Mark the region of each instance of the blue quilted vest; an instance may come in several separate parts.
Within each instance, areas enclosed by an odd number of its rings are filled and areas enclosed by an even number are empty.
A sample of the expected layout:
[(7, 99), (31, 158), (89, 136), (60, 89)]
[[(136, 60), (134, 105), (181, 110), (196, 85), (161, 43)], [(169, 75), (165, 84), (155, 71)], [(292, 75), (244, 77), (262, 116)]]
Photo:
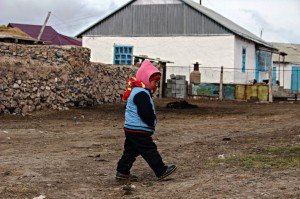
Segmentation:
[(128, 129), (134, 130), (145, 131), (150, 133), (154, 133), (155, 129), (156, 128), (148, 126), (145, 122), (141, 121), (143, 120), (139, 117), (137, 110), (137, 107), (134, 102), (133, 100), (135, 95), (138, 93), (143, 91), (149, 95), (150, 99), (154, 112), (155, 114), (155, 110), (153, 101), (151, 96), (148, 90), (139, 87), (135, 87), (131, 92), (131, 93), (127, 101), (126, 109), (125, 114), (125, 123), (124, 127)]

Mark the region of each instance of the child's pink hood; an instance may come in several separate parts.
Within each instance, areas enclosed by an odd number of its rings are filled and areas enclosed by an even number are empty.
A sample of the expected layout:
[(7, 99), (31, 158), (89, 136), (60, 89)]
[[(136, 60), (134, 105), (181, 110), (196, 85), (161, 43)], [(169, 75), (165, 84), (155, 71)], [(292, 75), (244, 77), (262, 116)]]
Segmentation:
[(153, 65), (149, 60), (144, 60), (141, 66), (138, 70), (136, 74), (136, 79), (137, 81), (141, 81), (145, 84), (146, 88), (150, 89), (151, 87), (149, 79), (152, 74), (156, 73), (160, 73), (160, 71), (154, 66)]

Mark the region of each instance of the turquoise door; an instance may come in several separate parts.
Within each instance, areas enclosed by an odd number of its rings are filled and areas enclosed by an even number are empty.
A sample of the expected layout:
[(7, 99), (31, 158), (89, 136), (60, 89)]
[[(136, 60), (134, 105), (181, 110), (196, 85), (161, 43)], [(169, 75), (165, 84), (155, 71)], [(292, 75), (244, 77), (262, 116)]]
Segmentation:
[(277, 70), (276, 67), (273, 67), (272, 74), (272, 85), (276, 85), (277, 74)]
[(291, 90), (296, 91), (300, 91), (300, 69), (299, 65), (297, 68), (297, 66), (293, 66), (292, 68), (291, 83)]
[(255, 74), (255, 78), (257, 81), (258, 83), (259, 81), (259, 51), (257, 51), (256, 54), (256, 61)]

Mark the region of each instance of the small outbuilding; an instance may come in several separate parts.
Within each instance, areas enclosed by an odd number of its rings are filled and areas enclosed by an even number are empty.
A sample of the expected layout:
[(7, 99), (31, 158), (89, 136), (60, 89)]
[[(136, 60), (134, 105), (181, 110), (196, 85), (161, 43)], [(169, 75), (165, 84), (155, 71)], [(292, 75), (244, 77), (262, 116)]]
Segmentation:
[(285, 89), (289, 89), (295, 92), (300, 92), (300, 44), (282, 43), (273, 43), (274, 47), (278, 48), (279, 49), (281, 53), (278, 55), (273, 55), (273, 83), (277, 83), (277, 84)]

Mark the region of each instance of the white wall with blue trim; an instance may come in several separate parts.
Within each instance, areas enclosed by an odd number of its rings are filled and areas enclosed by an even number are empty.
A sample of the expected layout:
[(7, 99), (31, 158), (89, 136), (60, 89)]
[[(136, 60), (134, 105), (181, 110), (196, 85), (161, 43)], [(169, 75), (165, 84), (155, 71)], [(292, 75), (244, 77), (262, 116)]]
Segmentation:
[[(83, 37), (83, 46), (87, 47), (91, 49), (91, 62), (100, 62), (108, 64), (113, 64), (114, 58), (114, 46), (133, 46), (133, 55), (147, 55), (153, 58), (160, 58), (174, 62), (173, 66), (186, 66), (184, 67), (192, 66), (197, 60), (201, 65), (201, 67), (219, 67), (223, 66), (231, 69), (234, 65), (234, 38), (233, 34), (228, 36), (206, 36), (200, 37), (193, 36), (187, 37), (183, 36), (177, 37)], [(220, 81), (220, 73), (213, 70), (207, 71), (207, 75), (201, 77), (203, 82), (216, 83)], [(177, 67), (169, 67), (167, 73), (167, 78), (171, 74), (182, 75), (186, 75), (188, 81), (190, 72), (187, 68), (183, 70)], [(233, 75), (224, 76), (224, 82), (234, 82)], [(172, 64), (168, 64), (168, 66), (172, 66)]]
[(272, 66), (276, 67), (276, 80), (278, 80), (280, 84), (280, 86), (284, 87), (284, 89), (290, 89), (296, 92), (300, 92), (300, 64), (280, 64), (280, 68), (278, 63), (274, 63), (274, 65)]
[[(91, 62), (100, 62), (108, 64), (112, 64), (116, 61), (115, 52), (115, 46), (132, 46), (132, 55), (147, 55), (153, 58), (159, 58), (174, 62), (174, 64), (168, 64), (167, 77), (168, 78), (170, 74), (185, 75), (188, 81), (190, 73), (193, 69), (193, 65), (196, 61), (200, 63), (201, 82), (206, 83), (218, 83), (220, 80), (220, 74), (219, 70), (222, 65), (224, 68), (224, 83), (233, 83), (246, 84), (255, 78), (256, 56), (255, 43), (247, 41), (233, 35), (228, 35), (224, 36), (198, 36), (158, 37), (83, 37), (83, 46), (87, 47), (91, 49)], [(244, 49), (245, 70), (242, 72), (243, 50)], [(227, 67), (233, 70), (226, 70)]]
[[(254, 79), (255, 79), (255, 67), (256, 61), (255, 48), (255, 44), (252, 42), (247, 41), (242, 39), (238, 37), (235, 37), (235, 51), (234, 56), (235, 54), (234, 61), (234, 66), (235, 70), (234, 79), (234, 83), (239, 83), (244, 84), (248, 83)], [(245, 55), (244, 60), (245, 58), (245, 68), (243, 71), (243, 50), (244, 48)]]

